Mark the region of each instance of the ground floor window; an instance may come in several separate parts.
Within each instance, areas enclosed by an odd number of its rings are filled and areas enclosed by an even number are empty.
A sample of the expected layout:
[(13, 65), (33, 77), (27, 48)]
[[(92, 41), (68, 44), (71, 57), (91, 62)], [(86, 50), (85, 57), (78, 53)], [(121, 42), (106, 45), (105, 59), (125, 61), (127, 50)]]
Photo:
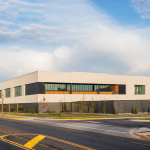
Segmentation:
[(3, 111), (6, 111), (6, 104), (4, 104), (3, 107)]
[(13, 112), (14, 112), (14, 104), (10, 104), (10, 111)]
[(23, 104), (18, 104), (18, 112), (23, 112)]

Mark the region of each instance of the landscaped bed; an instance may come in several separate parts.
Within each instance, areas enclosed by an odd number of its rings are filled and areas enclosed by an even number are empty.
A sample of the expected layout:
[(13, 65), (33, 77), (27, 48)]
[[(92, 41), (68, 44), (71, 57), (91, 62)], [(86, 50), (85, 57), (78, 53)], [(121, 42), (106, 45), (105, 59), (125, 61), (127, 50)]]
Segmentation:
[(61, 113), (63, 114), (59, 113), (45, 113), (41, 114), (25, 113), (9, 112), (0, 112), (1, 116), (5, 116), (12, 115), (20, 116), (35, 117), (47, 117), (53, 119), (60, 119), (67, 118), (65, 119), (86, 118), (125, 118), (140, 117), (145, 117), (143, 118), (136, 118), (137, 121), (137, 119), (140, 120), (150, 120), (150, 114), (117, 114), (119, 115), (111, 114), (98, 114), (92, 113), (94, 114), (85, 113), (81, 114), (83, 113)]

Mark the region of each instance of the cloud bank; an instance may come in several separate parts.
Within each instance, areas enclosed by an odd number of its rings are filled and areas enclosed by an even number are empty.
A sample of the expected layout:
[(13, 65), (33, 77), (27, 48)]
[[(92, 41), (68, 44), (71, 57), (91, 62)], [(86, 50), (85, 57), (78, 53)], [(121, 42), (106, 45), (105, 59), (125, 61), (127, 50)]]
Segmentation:
[(107, 15), (104, 11), (98, 11), (93, 8), (89, 0), (77, 0), (73, 1), (67, 0), (44, 1), (12, 0), (3, 0), (0, 4), (0, 61), (1, 59), (0, 68), (1, 72), (0, 77), (1, 81), (14, 77), (38, 70), (55, 71), (66, 71), (89, 72), (94, 72), (114, 74), (139, 75), (150, 75), (150, 54), (149, 50), (150, 46), (150, 27), (141, 28), (137, 28), (130, 26), (127, 27), (119, 25), (112, 17)]

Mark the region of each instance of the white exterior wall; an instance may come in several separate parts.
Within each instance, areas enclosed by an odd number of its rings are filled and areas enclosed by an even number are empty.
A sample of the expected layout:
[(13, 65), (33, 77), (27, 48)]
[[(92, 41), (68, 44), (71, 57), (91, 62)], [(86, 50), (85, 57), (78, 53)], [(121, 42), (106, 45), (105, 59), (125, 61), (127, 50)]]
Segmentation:
[[(111, 95), (99, 94), (87, 94), (85, 95), (86, 99), (86, 101), (91, 101), (93, 96), (94, 101), (99, 100), (103, 101), (104, 99), (107, 100), (150, 100), (150, 77), (133, 76), (117, 75), (100, 74), (96, 73), (84, 73), (70, 72), (72, 73), (64, 72), (51, 72), (43, 71), (38, 73), (38, 81), (41, 82), (46, 82), (65, 83), (72, 83), (99, 84), (125, 84), (126, 86), (126, 94), (115, 94)], [(41, 100), (43, 95), (44, 95), (47, 100), (47, 101), (54, 102), (58, 102), (61, 100), (59, 99), (64, 99), (64, 94), (45, 94), (41, 95), (38, 95), (39, 102)], [(84, 94), (65, 94), (65, 101), (68, 102), (75, 101), (79, 101), (82, 99), (83, 95)], [(134, 92), (134, 85), (145, 85), (145, 95), (135, 95)]]
[[(9, 98), (5, 98), (4, 101), (5, 104), (14, 103), (33, 103), (40, 102), (43, 97), (44, 96), (48, 102), (59, 102), (61, 99), (66, 102), (70, 102), (79, 101), (83, 98), (83, 94), (46, 94), (30, 95), (26, 96), (25, 93), (25, 85), (28, 84), (36, 82), (43, 82), (64, 83), (70, 83), (101, 84), (125, 84), (126, 86), (126, 94), (115, 94), (111, 95), (99, 94), (87, 94), (85, 95), (86, 101), (91, 101), (93, 96), (93, 101), (108, 100), (150, 100), (150, 77), (131, 76), (119, 75), (97, 74), (99, 73), (84, 73), (70, 72), (72, 73), (64, 72), (54, 72), (42, 71), (38, 71), (16, 78), (0, 83), (0, 90), (2, 90), (3, 95), (4, 93), (4, 89), (9, 88), (11, 88), (11, 97)], [(145, 85), (145, 95), (135, 95), (134, 92), (134, 85)], [(16, 97), (14, 97), (14, 87), (22, 85), (22, 96)]]
[[(38, 72), (34, 72), (32, 73), (18, 77), (4, 82), (0, 83), (0, 90), (2, 90), (2, 94), (4, 94), (4, 104), (22, 103), (37, 103), (38, 99), (38, 95), (35, 95), (25, 96), (25, 84), (29, 84), (31, 83), (38, 82)], [(22, 86), (22, 96), (16, 97), (14, 97), (14, 87), (16, 87), (17, 86)], [(4, 90), (8, 88), (11, 88), (11, 94), (10, 92), (11, 97), (7, 98), (5, 98), (5, 93), (4, 93), (5, 91)], [(1, 98), (0, 100), (1, 102)]]

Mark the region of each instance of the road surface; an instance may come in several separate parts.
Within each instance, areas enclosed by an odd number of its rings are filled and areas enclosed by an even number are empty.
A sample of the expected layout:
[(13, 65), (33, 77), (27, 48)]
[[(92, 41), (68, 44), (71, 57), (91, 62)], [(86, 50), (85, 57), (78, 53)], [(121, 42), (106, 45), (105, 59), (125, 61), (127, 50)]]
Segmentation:
[(70, 121), (60, 121), (44, 119), (38, 119), (32, 118), (29, 120), (16, 120), (12, 119), (0, 118), (0, 150), (5, 150), (9, 149), (14, 150), (28, 149), (43, 150), (83, 150), (87, 149), (90, 150), (105, 150), (103, 149), (110, 150), (134, 150), (132, 149), (141, 150), (150, 150), (150, 140), (142, 140), (131, 133), (139, 127), (149, 126), (149, 123), (133, 122), (127, 119), (116, 119), (94, 120), (84, 120), (76, 121), (78, 120)]

